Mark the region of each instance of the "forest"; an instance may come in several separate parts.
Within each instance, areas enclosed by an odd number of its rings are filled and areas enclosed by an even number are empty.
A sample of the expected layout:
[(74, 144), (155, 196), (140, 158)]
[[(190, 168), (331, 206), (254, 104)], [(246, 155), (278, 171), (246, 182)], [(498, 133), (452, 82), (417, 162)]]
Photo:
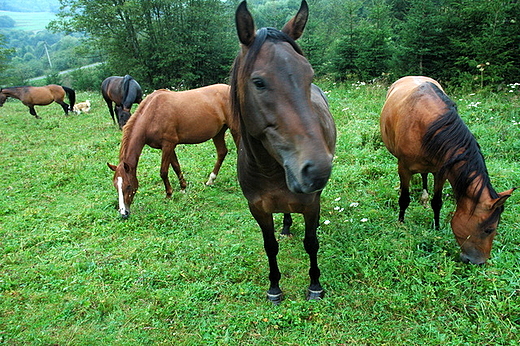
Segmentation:
[[(520, 78), (520, 5), (519, 1), (465, 0), (309, 0), (310, 16), (304, 36), (298, 41), (319, 78), (326, 76), (338, 81), (351, 80), (367, 82), (380, 79), (394, 80), (404, 75), (428, 75), (445, 83), (478, 87), (488, 86), (497, 87), (518, 82)], [(108, 0), (60, 0), (57, 16), (45, 30), (22, 39), (10, 35), (11, 46), (4, 45), (0, 56), (5, 58), (0, 70), (4, 83), (39, 75), (53, 75), (58, 71), (99, 61), (104, 63), (103, 74), (131, 74), (147, 88), (167, 87), (182, 89), (226, 81), (238, 46), (234, 25), (234, 12), (239, 0)], [(258, 27), (270, 26), (279, 28), (299, 7), (300, 0), (249, 0), (248, 5), (255, 18)], [(78, 88), (97, 88), (100, 76), (97, 68), (91, 76), (77, 74), (69, 83)], [(56, 62), (51, 68), (41, 52), (50, 46)], [(34, 56), (39, 56), (40, 65), (30, 64)], [(21, 41), (27, 44), (23, 47), (13, 44)]]

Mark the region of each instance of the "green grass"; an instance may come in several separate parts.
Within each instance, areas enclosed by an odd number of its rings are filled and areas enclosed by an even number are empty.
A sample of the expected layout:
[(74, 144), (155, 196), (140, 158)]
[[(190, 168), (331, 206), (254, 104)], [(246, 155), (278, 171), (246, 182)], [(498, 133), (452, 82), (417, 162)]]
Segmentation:
[(55, 14), (50, 12), (20, 12), (4, 11), (0, 11), (0, 16), (7, 16), (12, 18), (15, 22), (14, 30), (15, 29), (27, 31), (44, 30), (51, 20), (55, 19)]
[[(92, 113), (65, 117), (57, 104), (36, 108), (42, 120), (34, 119), (19, 101), (8, 101), (0, 111), (0, 343), (8, 345), (202, 345), (344, 345), (349, 344), (388, 345), (517, 345), (520, 328), (520, 216), (519, 196), (515, 193), (507, 203), (489, 264), (479, 267), (459, 263), (456, 243), (449, 227), (449, 217), (455, 206), (448, 196), (441, 215), (441, 231), (432, 230), (432, 212), (417, 203), (420, 191), (417, 177), (405, 225), (397, 222), (398, 181), (396, 161), (385, 149), (378, 134), (378, 117), (387, 87), (321, 83), (328, 95), (339, 132), (333, 175), (323, 194), (319, 260), (326, 297), (320, 302), (306, 302), (303, 295), (308, 284), (308, 260), (302, 245), (303, 227), (301, 216), (295, 217), (294, 238), (281, 238), (279, 259), (285, 299), (280, 306), (273, 306), (265, 298), (268, 269), (260, 232), (249, 212), (235, 175), (236, 151), (228, 135), (229, 153), (214, 187), (203, 185), (216, 159), (212, 143), (178, 147), (179, 159), (189, 185), (186, 194), (176, 193), (167, 201), (159, 172), (160, 152), (146, 147), (138, 168), (140, 186), (129, 220), (120, 220), (116, 210), (116, 194), (107, 162), (116, 164), (121, 134), (114, 125), (99, 94), (78, 93), (77, 101), (92, 100)], [(520, 183), (520, 120), (519, 93), (480, 93), (472, 95), (463, 93), (453, 95), (462, 116), (481, 144), (493, 185), (500, 192)], [(445, 195), (451, 195), (451, 187), (445, 186)], [(281, 227), (281, 215), (277, 215), (276, 224)]]

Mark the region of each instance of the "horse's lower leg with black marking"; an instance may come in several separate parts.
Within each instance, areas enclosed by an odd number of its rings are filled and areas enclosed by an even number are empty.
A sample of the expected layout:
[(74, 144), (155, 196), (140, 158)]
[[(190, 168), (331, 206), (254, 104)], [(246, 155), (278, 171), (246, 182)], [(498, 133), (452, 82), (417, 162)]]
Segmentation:
[(319, 267), (318, 268), (317, 254), (319, 250), (319, 242), (317, 236), (317, 229), (319, 221), (320, 210), (318, 205), (318, 210), (304, 214), (305, 224), (305, 228), (304, 247), (309, 256), (310, 264), (309, 274), (310, 280), (310, 284), (307, 291), (307, 300), (321, 300), (324, 296), (324, 290), (321, 285), (319, 280), (321, 273)]
[(34, 116), (35, 118), (40, 119), (41, 119), (37, 114), (35, 110), (34, 106), (28, 106), (29, 108), (30, 114)]

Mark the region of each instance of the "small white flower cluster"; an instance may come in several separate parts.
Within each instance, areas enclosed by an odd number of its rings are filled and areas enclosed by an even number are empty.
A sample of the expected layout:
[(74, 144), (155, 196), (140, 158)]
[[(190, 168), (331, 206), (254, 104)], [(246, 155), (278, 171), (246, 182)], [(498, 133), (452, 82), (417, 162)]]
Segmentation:
[(520, 91), (520, 83), (514, 83), (512, 84), (508, 84), (510, 94), (511, 93), (516, 91)]
[(360, 89), (361, 86), (365, 86), (366, 84), (365, 82), (359, 81), (357, 82), (352, 84), (352, 86), (356, 87), (356, 89)]
[[(342, 212), (346, 209), (343, 207), (339, 206), (335, 206), (333, 209), (337, 212)], [(349, 205), (350, 208), (355, 208), (359, 206), (359, 203), (357, 202), (351, 202)], [(370, 220), (367, 218), (363, 218), (359, 220), (361, 221), (359, 222), (366, 222)], [(328, 225), (332, 222), (329, 220), (325, 220), (324, 223), (324, 225)], [(338, 202), (341, 200), (341, 197), (338, 197), (333, 201)], [(346, 222), (353, 222), (353, 219), (351, 218), (345, 221)]]
[(471, 102), (468, 106), (468, 108), (474, 107), (475, 108), (480, 107), (478, 106), (482, 103), (480, 102)]

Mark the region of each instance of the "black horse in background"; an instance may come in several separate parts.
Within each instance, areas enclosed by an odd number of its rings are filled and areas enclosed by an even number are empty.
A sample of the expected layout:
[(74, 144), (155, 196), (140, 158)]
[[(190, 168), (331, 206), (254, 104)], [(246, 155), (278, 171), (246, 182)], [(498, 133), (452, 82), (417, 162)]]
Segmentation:
[(116, 76), (112, 76), (107, 78), (102, 82), (101, 87), (103, 97), (107, 104), (109, 111), (115, 125), (116, 122), (114, 114), (115, 113), (117, 117), (117, 122), (121, 130), (131, 116), (130, 111), (133, 103), (139, 104), (142, 100), (143, 92), (138, 82), (134, 78), (129, 75), (125, 75), (124, 77)]

